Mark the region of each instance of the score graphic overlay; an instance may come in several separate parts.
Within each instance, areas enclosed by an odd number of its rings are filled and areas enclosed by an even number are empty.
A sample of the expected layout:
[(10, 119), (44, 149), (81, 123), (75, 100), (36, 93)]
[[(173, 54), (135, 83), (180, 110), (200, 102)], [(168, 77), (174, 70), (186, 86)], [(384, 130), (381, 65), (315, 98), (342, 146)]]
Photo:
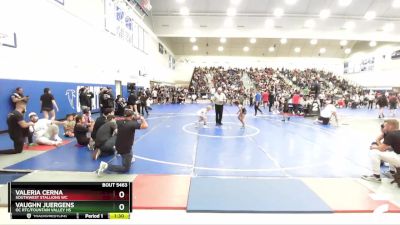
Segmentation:
[(131, 199), (132, 201), (131, 182), (92, 182), (88, 183), (76, 182), (59, 182), (55, 183), (45, 182), (11, 182), (8, 187), (9, 191), (9, 200), (8, 209), (12, 219), (129, 219), (132, 208)]

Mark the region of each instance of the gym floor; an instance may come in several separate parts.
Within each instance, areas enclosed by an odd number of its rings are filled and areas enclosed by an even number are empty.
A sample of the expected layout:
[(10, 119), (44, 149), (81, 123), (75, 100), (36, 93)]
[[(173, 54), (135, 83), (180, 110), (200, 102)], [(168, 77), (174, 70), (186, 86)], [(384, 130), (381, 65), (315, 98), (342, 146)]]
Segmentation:
[[(363, 181), (358, 178), (362, 175), (371, 173), (368, 153), (370, 144), (380, 132), (380, 124), (384, 121), (377, 118), (377, 110), (357, 109), (338, 109), (339, 124), (326, 126), (315, 124), (313, 118), (293, 117), (288, 121), (282, 122), (282, 116), (271, 113), (261, 107), (265, 114), (254, 116), (254, 109), (248, 108), (246, 117), (247, 127), (242, 130), (236, 114), (237, 108), (233, 106), (224, 106), (223, 126), (219, 127), (215, 126), (215, 115), (213, 110), (208, 113), (208, 128), (195, 128), (196, 113), (205, 104), (186, 104), (182, 105), (153, 105), (148, 118), (149, 129), (136, 132), (133, 150), (136, 160), (128, 174), (105, 174), (101, 177), (97, 177), (94, 172), (101, 161), (118, 163), (119, 157), (107, 157), (94, 161), (91, 157), (91, 152), (85, 147), (77, 146), (75, 139), (68, 139), (65, 145), (54, 149), (25, 150), (21, 155), (0, 155), (0, 167), (3, 171), (24, 172), (20, 175), (3, 179), (3, 184), (14, 179), (20, 181), (112, 181), (121, 180), (132, 181), (141, 176), (150, 177), (155, 176), (188, 177), (188, 187), (191, 178), (206, 179), (192, 182), (191, 191), (196, 192), (195, 183), (212, 182), (211, 178), (224, 178), (241, 180), (236, 185), (246, 185), (242, 179), (299, 180), (320, 196), (330, 186), (340, 187), (347, 189), (357, 186), (355, 193), (361, 187), (366, 189), (366, 195), (376, 194), (396, 206), (400, 206), (400, 195), (397, 188), (386, 179), (380, 184)], [(7, 135), (3, 133), (0, 137), (0, 149), (10, 148), (12, 144)], [(345, 209), (328, 204), (332, 210), (327, 211), (340, 212)], [(154, 205), (144, 203), (143, 208), (165, 209)], [(204, 211), (219, 211), (219, 209), (205, 207)], [(172, 209), (188, 209), (185, 204)], [(357, 209), (351, 212), (363, 212), (363, 208)], [(295, 183), (281, 184), (282, 185), (301, 185)], [(345, 196), (341, 197), (344, 202), (348, 201)], [(236, 212), (236, 208), (225, 210)], [(396, 207), (391, 211), (398, 212)], [(266, 212), (276, 212), (272, 209)], [(193, 212), (198, 208), (193, 207)]]

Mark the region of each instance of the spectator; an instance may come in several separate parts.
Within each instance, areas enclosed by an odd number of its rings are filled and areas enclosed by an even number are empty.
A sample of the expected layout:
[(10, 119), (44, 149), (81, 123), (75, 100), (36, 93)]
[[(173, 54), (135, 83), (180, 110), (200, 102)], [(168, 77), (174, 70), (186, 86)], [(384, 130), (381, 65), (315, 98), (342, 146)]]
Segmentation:
[[(98, 175), (100, 175), (107, 170), (113, 172), (124, 173), (130, 171), (131, 165), (134, 160), (132, 152), (132, 148), (135, 134), (135, 130), (140, 129), (147, 129), (148, 125), (145, 119), (132, 111), (133, 110), (127, 110), (125, 113), (125, 120), (117, 122), (118, 126), (118, 131), (116, 139), (115, 147), (117, 152), (121, 155), (122, 159), (122, 165), (110, 165), (105, 162), (101, 162), (98, 170), (97, 171)], [(140, 123), (136, 121), (139, 119)]]
[(262, 115), (263, 113), (259, 108), (260, 105), (262, 100), (261, 97), (261, 93), (258, 91), (256, 91), (255, 97), (255, 101), (254, 108), (255, 112), (254, 116), (257, 116), (257, 111), (259, 111)]
[(20, 102), (21, 101), (25, 101), (25, 103), (29, 100), (29, 96), (24, 96), (23, 88), (21, 87), (17, 87), (15, 92), (11, 95), (11, 100), (15, 109), (16, 105), (16, 103)]
[(107, 122), (101, 126), (98, 130), (96, 134), (95, 141), (95, 150), (92, 155), (94, 160), (96, 160), (101, 156), (113, 155), (115, 151), (114, 146), (115, 146), (117, 130), (117, 126), (116, 122), (115, 117), (114, 115), (108, 115), (107, 118)]
[(34, 124), (31, 128), (31, 132), (33, 132), (33, 135), (36, 143), (40, 145), (50, 145), (59, 146), (62, 144), (62, 140), (59, 136), (59, 129), (58, 125), (64, 125), (65, 123), (63, 122), (53, 121), (45, 118), (39, 119), (36, 113), (32, 112), (28, 115), (30, 119)]
[(383, 143), (379, 140), (371, 145), (370, 148), (371, 152), (370, 153), (371, 163), (373, 174), (371, 175), (365, 175), (361, 177), (362, 179), (375, 182), (381, 182), (381, 174), (380, 167), (381, 161), (388, 162), (390, 166), (390, 171), (386, 175), (390, 177), (396, 173), (396, 168), (400, 168), (400, 137), (399, 122), (394, 119), (386, 120), (384, 123), (383, 133), (385, 134), (384, 138)]
[(92, 99), (94, 98), (94, 94), (91, 92), (90, 92), (88, 87), (84, 87), (79, 90), (79, 101), (81, 109), (82, 112), (85, 108), (89, 108), (90, 112), (92, 109)]
[(74, 128), (76, 123), (75, 120), (75, 114), (67, 114), (66, 119), (66, 121), (64, 125), (64, 136), (67, 137), (74, 137)]
[(29, 127), (34, 125), (32, 124), (34, 123), (24, 121), (23, 116), (26, 110), (26, 101), (24, 100), (17, 100), (19, 101), (15, 101), (16, 106), (14, 111), (8, 114), (7, 119), (8, 129), (9, 135), (12, 140), (14, 144), (14, 148), (12, 149), (4, 150), (0, 151), (0, 154), (17, 154), (22, 152), (25, 140), (29, 133)]
[(92, 131), (91, 130), (91, 128), (86, 125), (85, 124), (85, 120), (83, 116), (79, 115), (77, 116), (76, 117), (76, 124), (74, 128), (74, 133), (78, 144), (84, 146), (88, 146), (90, 142), (90, 138), (88, 136), (88, 132)]
[[(48, 88), (44, 88), (44, 94), (40, 96), (41, 111), (43, 114), (45, 119), (49, 119), (49, 115), (50, 116), (50, 120), (55, 120), (56, 116), (55, 111), (56, 110), (57, 111), (59, 111), (59, 109), (54, 97), (51, 93), (51, 90)], [(55, 108), (55, 110), (54, 110), (54, 106)]]

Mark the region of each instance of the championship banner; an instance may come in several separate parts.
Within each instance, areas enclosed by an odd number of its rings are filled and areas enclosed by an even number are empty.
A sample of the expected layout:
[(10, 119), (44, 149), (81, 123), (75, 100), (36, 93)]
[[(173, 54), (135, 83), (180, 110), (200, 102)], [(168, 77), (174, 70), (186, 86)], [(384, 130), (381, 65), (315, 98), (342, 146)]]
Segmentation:
[(119, 1), (105, 0), (105, 29), (109, 32), (123, 40), (128, 43), (132, 46), (137, 47), (138, 45), (138, 28), (139, 30), (138, 24), (134, 22), (133, 17), (134, 19), (133, 12), (128, 9), (126, 5), (123, 1)]

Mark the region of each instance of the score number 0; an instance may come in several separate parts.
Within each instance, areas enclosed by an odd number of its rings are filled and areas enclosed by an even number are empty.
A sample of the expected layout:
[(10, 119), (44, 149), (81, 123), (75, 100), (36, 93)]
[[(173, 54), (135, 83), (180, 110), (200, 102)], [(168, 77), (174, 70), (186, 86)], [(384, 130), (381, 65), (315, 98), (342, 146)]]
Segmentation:
[[(125, 192), (124, 191), (120, 191), (119, 194), (119, 196), (122, 200), (125, 196)], [(123, 204), (119, 204), (119, 210), (123, 211), (125, 207), (125, 205)]]

